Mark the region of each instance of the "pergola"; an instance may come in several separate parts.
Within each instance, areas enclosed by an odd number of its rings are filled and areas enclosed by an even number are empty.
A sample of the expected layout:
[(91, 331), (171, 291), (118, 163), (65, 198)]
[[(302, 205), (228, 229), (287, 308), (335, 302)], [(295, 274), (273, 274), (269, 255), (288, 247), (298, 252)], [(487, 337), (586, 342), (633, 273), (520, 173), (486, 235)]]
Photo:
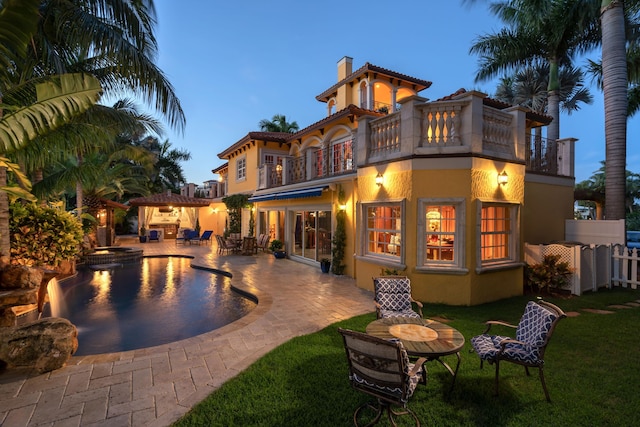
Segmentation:
[(180, 228), (195, 228), (200, 208), (209, 206), (211, 200), (199, 198), (194, 198), (172, 193), (171, 191), (166, 191), (168, 192), (156, 194), (146, 197), (134, 198), (129, 201), (130, 206), (138, 206), (138, 232), (143, 225), (148, 229), (155, 229), (162, 230), (163, 238), (175, 238)]

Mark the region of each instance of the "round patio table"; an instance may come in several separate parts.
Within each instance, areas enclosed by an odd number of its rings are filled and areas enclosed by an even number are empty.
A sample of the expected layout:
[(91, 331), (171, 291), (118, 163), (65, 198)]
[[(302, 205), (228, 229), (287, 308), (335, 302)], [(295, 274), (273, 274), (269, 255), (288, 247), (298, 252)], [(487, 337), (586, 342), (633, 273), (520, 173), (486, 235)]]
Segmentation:
[[(395, 317), (393, 318), (384, 318), (373, 321), (366, 328), (366, 332), (371, 335), (385, 339), (399, 339), (410, 356), (423, 357), (429, 361), (435, 360), (442, 364), (453, 377), (451, 389), (453, 389), (460, 364), (460, 352), (465, 342), (464, 336), (456, 329), (443, 323), (430, 319)], [(441, 357), (456, 354), (457, 362), (455, 369), (451, 368)]]

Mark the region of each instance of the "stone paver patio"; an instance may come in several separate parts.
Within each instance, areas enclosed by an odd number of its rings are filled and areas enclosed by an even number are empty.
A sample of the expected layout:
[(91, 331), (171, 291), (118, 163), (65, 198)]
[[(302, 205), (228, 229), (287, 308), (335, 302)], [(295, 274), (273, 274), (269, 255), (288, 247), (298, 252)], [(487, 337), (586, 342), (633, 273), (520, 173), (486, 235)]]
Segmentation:
[[(232, 285), (257, 296), (260, 303), (249, 315), (229, 325), (196, 337), (156, 347), (103, 355), (73, 357), (63, 369), (42, 375), (26, 370), (8, 371), (0, 374), (0, 426), (169, 426), (222, 384), (274, 348), (294, 337), (315, 332), (335, 322), (373, 311), (372, 293), (356, 287), (353, 279), (321, 273), (319, 266), (311, 266), (287, 260), (277, 260), (267, 253), (252, 256), (232, 255), (216, 255), (216, 245), (177, 245), (171, 240), (160, 243), (147, 243), (143, 245), (145, 255), (176, 254), (194, 256), (192, 264), (233, 273)], [(120, 239), (121, 246), (141, 246), (135, 239)]]

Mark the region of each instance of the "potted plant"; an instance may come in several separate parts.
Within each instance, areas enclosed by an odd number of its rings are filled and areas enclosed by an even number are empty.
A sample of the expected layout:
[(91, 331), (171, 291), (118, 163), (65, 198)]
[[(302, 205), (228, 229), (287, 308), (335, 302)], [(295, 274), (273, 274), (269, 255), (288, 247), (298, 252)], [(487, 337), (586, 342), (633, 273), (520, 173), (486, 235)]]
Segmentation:
[(328, 273), (330, 270), (331, 263), (330, 259), (326, 258), (322, 258), (320, 262), (321, 270), (323, 273)]
[(147, 239), (146, 233), (146, 229), (144, 225), (143, 224), (140, 228), (139, 235), (139, 239), (140, 243), (146, 243)]
[(283, 250), (283, 242), (280, 240), (276, 239), (272, 241), (270, 245), (270, 249), (273, 253), (275, 257), (276, 258), (280, 259), (281, 258), (285, 258), (286, 256), (286, 251)]

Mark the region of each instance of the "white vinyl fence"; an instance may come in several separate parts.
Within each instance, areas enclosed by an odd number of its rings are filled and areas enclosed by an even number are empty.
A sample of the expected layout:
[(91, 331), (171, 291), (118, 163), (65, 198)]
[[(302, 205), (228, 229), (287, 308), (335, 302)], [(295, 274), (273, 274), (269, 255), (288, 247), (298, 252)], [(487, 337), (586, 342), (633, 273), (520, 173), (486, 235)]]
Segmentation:
[(580, 296), (583, 292), (594, 291), (603, 287), (609, 288), (613, 286), (630, 287), (636, 290), (640, 284), (638, 273), (638, 265), (640, 261), (640, 251), (635, 249), (631, 250), (622, 245), (602, 245), (562, 244), (536, 245), (525, 244), (524, 253), (524, 261), (529, 265), (540, 263), (547, 254), (560, 255), (560, 261), (568, 263), (573, 272), (569, 287), (572, 294)]

